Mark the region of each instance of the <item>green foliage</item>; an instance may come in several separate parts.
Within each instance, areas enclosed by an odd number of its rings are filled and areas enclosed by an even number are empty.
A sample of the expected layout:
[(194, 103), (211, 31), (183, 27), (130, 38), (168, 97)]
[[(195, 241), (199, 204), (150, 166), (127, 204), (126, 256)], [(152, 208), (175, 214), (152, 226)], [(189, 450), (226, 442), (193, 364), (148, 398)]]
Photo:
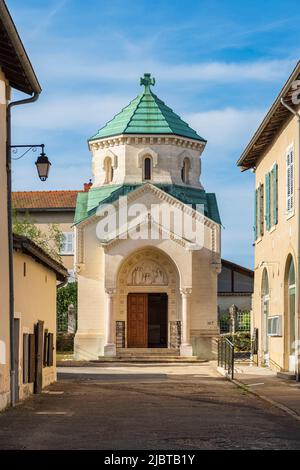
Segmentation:
[(238, 332), (234, 334), (228, 334), (224, 335), (233, 343), (236, 352), (247, 352), (251, 351), (251, 336), (250, 332)]
[(58, 224), (48, 224), (46, 231), (42, 231), (36, 224), (34, 220), (32, 219), (28, 213), (22, 216), (18, 215), (14, 210), (13, 217), (13, 232), (17, 235), (21, 235), (27, 237), (35, 243), (54, 259), (59, 262), (61, 262), (60, 251), (63, 240), (63, 234), (59, 228)]
[(64, 287), (59, 288), (57, 294), (57, 319), (58, 331), (66, 331), (68, 324), (68, 308), (71, 304), (75, 307), (75, 312), (77, 312), (77, 297), (78, 287), (77, 282), (73, 282), (68, 284)]

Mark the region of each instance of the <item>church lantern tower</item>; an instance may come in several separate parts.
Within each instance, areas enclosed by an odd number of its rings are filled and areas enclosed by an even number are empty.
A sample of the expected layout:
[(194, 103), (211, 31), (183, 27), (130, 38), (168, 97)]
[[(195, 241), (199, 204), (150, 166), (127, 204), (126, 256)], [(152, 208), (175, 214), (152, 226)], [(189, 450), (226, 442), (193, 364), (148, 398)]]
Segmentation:
[[(92, 156), (93, 185), (87, 193), (79, 193), (75, 218), (77, 245), (75, 267), (78, 274), (79, 295), (78, 308), (78, 330), (75, 340), (75, 357), (83, 359), (96, 359), (101, 356), (119, 356), (132, 349), (150, 352), (158, 348), (183, 356), (213, 357), (211, 342), (218, 333), (217, 312), (217, 277), (220, 267), (220, 219), (215, 194), (206, 192), (201, 183), (201, 156), (207, 142), (159, 98), (152, 91), (156, 81), (146, 72), (140, 83), (143, 88), (142, 92), (88, 141)], [(132, 239), (128, 234), (112, 232), (104, 239), (96, 235), (101, 209), (108, 203), (118, 207), (118, 201), (126, 196), (130, 207), (136, 203), (146, 206), (147, 223), (136, 222), (140, 231), (146, 230), (150, 222), (154, 227), (151, 210), (152, 205), (174, 207), (183, 215), (188, 214), (194, 220), (201, 220), (203, 224), (203, 242), (201, 247), (187, 237), (174, 233), (174, 227), (164, 227), (165, 219), (157, 225), (157, 234), (168, 233), (170, 237), (138, 238)], [(199, 206), (203, 208), (201, 214), (197, 211)]]

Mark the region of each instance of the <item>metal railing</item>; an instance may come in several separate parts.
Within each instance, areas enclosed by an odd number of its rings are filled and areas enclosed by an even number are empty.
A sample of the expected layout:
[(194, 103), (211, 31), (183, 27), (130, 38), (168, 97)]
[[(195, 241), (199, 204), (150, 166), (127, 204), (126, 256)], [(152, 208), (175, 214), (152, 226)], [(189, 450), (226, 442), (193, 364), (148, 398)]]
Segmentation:
[(231, 341), (227, 338), (224, 338), (224, 337), (219, 339), (218, 344), (218, 367), (220, 367), (224, 369), (228, 375), (233, 381), (234, 377), (234, 346)]

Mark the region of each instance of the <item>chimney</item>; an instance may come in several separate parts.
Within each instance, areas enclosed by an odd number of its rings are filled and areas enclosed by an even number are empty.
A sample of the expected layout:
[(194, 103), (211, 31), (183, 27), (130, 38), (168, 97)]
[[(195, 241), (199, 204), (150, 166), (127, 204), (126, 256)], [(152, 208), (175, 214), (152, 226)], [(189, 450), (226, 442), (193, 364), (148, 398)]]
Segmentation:
[(92, 181), (90, 178), (89, 183), (84, 183), (84, 192), (88, 192), (92, 186), (93, 184), (92, 185)]

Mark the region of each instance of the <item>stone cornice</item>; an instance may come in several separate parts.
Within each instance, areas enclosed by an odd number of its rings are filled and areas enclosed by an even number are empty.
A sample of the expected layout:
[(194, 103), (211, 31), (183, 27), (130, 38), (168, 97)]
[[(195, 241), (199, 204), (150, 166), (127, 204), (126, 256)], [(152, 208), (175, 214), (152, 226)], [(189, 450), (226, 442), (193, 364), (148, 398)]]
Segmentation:
[(122, 134), (124, 135), (115, 136), (107, 138), (95, 140), (89, 142), (89, 146), (90, 150), (95, 150), (102, 149), (128, 144), (134, 144), (151, 145), (155, 144), (164, 145), (175, 145), (184, 148), (193, 149), (201, 152), (205, 149), (206, 142), (202, 142), (175, 135), (138, 135), (128, 135)]

